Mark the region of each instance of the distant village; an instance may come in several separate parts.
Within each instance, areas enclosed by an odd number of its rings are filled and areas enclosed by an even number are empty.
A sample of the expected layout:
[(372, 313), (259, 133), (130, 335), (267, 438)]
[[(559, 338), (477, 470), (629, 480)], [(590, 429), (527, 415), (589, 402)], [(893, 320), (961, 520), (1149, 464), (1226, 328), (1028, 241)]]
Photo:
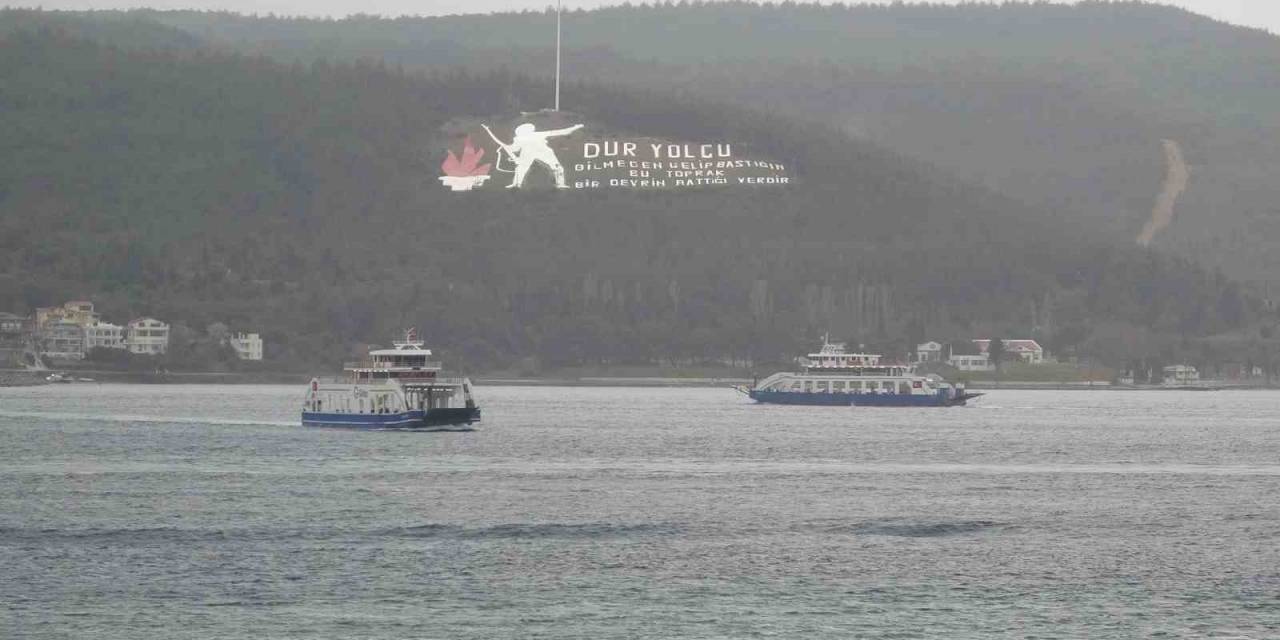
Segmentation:
[[(962, 372), (995, 372), (998, 367), (992, 356), (992, 339), (973, 339), (959, 347), (932, 341), (918, 344), (910, 359), (914, 365), (946, 364)], [(1045, 365), (1058, 364), (1057, 360), (1049, 356), (1040, 344), (1034, 339), (999, 340), (999, 345), (996, 349), (1000, 363), (1019, 363), (1027, 365)], [(1145, 378), (1152, 384), (1160, 384), (1167, 387), (1195, 387), (1204, 383), (1196, 367), (1185, 364), (1174, 364), (1162, 367), (1157, 371), (1146, 371)], [(1230, 377), (1234, 379), (1263, 377), (1265, 373), (1261, 367), (1254, 366), (1250, 369), (1237, 371)], [(1115, 381), (1118, 385), (1127, 386), (1135, 385), (1135, 371), (1125, 371)]]
[[(995, 371), (996, 365), (992, 360), (990, 351), (992, 339), (976, 339), (971, 341), (972, 350), (976, 350), (977, 354), (964, 354), (956, 352), (951, 347), (932, 341), (917, 345), (913, 360), (914, 364), (935, 363), (945, 363), (961, 371)], [(1037, 341), (1030, 339), (1000, 340), (1001, 351), (1005, 360), (1015, 360), (1029, 364), (1039, 364), (1045, 362), (1045, 351)]]
[[(170, 350), (171, 328), (167, 322), (151, 317), (137, 317), (124, 325), (104, 321), (91, 301), (71, 301), (59, 306), (38, 308), (33, 317), (0, 311), (0, 349), (11, 355), (10, 359), (31, 368), (45, 368), (50, 365), (72, 363), (84, 360), (96, 349), (112, 350), (143, 356), (163, 356)], [(263, 343), (258, 333), (228, 333), (217, 338), (231, 348), (240, 360), (259, 361), (263, 359)]]
[[(72, 366), (85, 360), (110, 361), (116, 359), (111, 354), (160, 358), (169, 353), (172, 334), (171, 325), (154, 317), (137, 317), (122, 325), (104, 320), (91, 301), (71, 301), (59, 306), (38, 308), (32, 317), (0, 311), (0, 368), (11, 367), (42, 369)], [(945, 344), (934, 341), (919, 343), (907, 359), (916, 367), (948, 366), (959, 372), (977, 374), (979, 378), (1013, 364), (1049, 369), (1056, 365), (1070, 367), (1077, 364), (1073, 359), (1059, 363), (1035, 339), (1013, 339), (995, 340), (983, 338)], [(232, 332), (221, 325), (215, 325), (222, 328), (200, 338), (206, 343), (229, 347), (240, 361), (263, 361), (263, 341), (258, 333)], [(1140, 372), (1138, 377), (1150, 384), (1169, 386), (1198, 386), (1206, 382), (1193, 365), (1173, 364), (1151, 371)], [(1110, 380), (1091, 380), (1090, 384), (1135, 385), (1135, 371), (1123, 371)], [(1232, 380), (1263, 377), (1264, 371), (1255, 365), (1251, 370), (1241, 370), (1225, 376)]]

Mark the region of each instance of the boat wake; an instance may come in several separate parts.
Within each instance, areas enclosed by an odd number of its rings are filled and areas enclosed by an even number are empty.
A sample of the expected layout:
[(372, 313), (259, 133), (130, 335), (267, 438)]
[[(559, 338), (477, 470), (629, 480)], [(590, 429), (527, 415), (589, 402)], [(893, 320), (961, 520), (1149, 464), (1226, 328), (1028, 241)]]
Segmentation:
[(106, 414), (82, 414), (55, 412), (14, 412), (0, 411), (0, 418), (86, 421), (132, 423), (181, 424), (217, 425), (236, 426), (298, 426), (298, 422), (208, 417), (153, 416), (120, 414), (116, 415)]

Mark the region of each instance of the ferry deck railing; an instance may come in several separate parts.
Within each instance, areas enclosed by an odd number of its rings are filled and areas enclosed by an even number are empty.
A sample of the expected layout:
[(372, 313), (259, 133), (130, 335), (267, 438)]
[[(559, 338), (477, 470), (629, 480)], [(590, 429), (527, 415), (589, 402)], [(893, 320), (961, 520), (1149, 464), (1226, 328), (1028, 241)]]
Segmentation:
[(431, 361), (425, 362), (415, 367), (405, 366), (387, 362), (358, 361), (360, 362), (344, 362), (343, 369), (381, 370), (392, 369), (415, 369), (427, 371), (438, 371), (443, 367), (442, 363), (437, 361)]
[[(397, 380), (402, 386), (419, 388), (462, 386), (468, 379), (461, 377), (437, 377), (433, 378), (408, 379), (404, 378), (398, 379), (381, 379), (373, 380), (363, 379), (358, 383), (362, 386), (377, 386), (387, 384)], [(356, 384), (354, 376), (320, 376), (315, 379), (321, 384)]]

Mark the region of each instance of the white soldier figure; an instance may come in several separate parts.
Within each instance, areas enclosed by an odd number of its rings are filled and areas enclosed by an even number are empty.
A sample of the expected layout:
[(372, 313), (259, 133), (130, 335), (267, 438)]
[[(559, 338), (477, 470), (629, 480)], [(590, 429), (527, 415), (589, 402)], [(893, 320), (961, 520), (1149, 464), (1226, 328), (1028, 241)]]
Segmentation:
[(537, 131), (533, 124), (527, 123), (515, 127), (513, 143), (509, 144), (503, 143), (494, 136), (494, 139), (514, 161), (515, 167), (513, 180), (506, 188), (521, 188), (530, 169), (535, 162), (540, 162), (547, 166), (553, 174), (557, 188), (564, 189), (568, 187), (565, 181), (565, 172), (555, 153), (548, 144), (547, 140), (552, 137), (568, 135), (585, 126), (580, 124), (561, 129), (542, 131)]

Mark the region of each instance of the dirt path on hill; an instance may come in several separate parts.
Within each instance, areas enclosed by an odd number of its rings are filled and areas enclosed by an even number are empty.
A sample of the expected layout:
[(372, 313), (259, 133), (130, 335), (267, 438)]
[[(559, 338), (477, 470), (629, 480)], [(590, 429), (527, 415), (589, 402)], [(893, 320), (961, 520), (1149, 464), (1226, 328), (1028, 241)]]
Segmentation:
[(1145, 225), (1136, 241), (1143, 246), (1148, 246), (1156, 234), (1167, 227), (1173, 220), (1175, 206), (1179, 197), (1186, 189), (1190, 175), (1189, 169), (1185, 162), (1181, 148), (1175, 140), (1165, 139), (1163, 143), (1167, 165), (1167, 174), (1162, 189), (1152, 213), (1151, 218)]

